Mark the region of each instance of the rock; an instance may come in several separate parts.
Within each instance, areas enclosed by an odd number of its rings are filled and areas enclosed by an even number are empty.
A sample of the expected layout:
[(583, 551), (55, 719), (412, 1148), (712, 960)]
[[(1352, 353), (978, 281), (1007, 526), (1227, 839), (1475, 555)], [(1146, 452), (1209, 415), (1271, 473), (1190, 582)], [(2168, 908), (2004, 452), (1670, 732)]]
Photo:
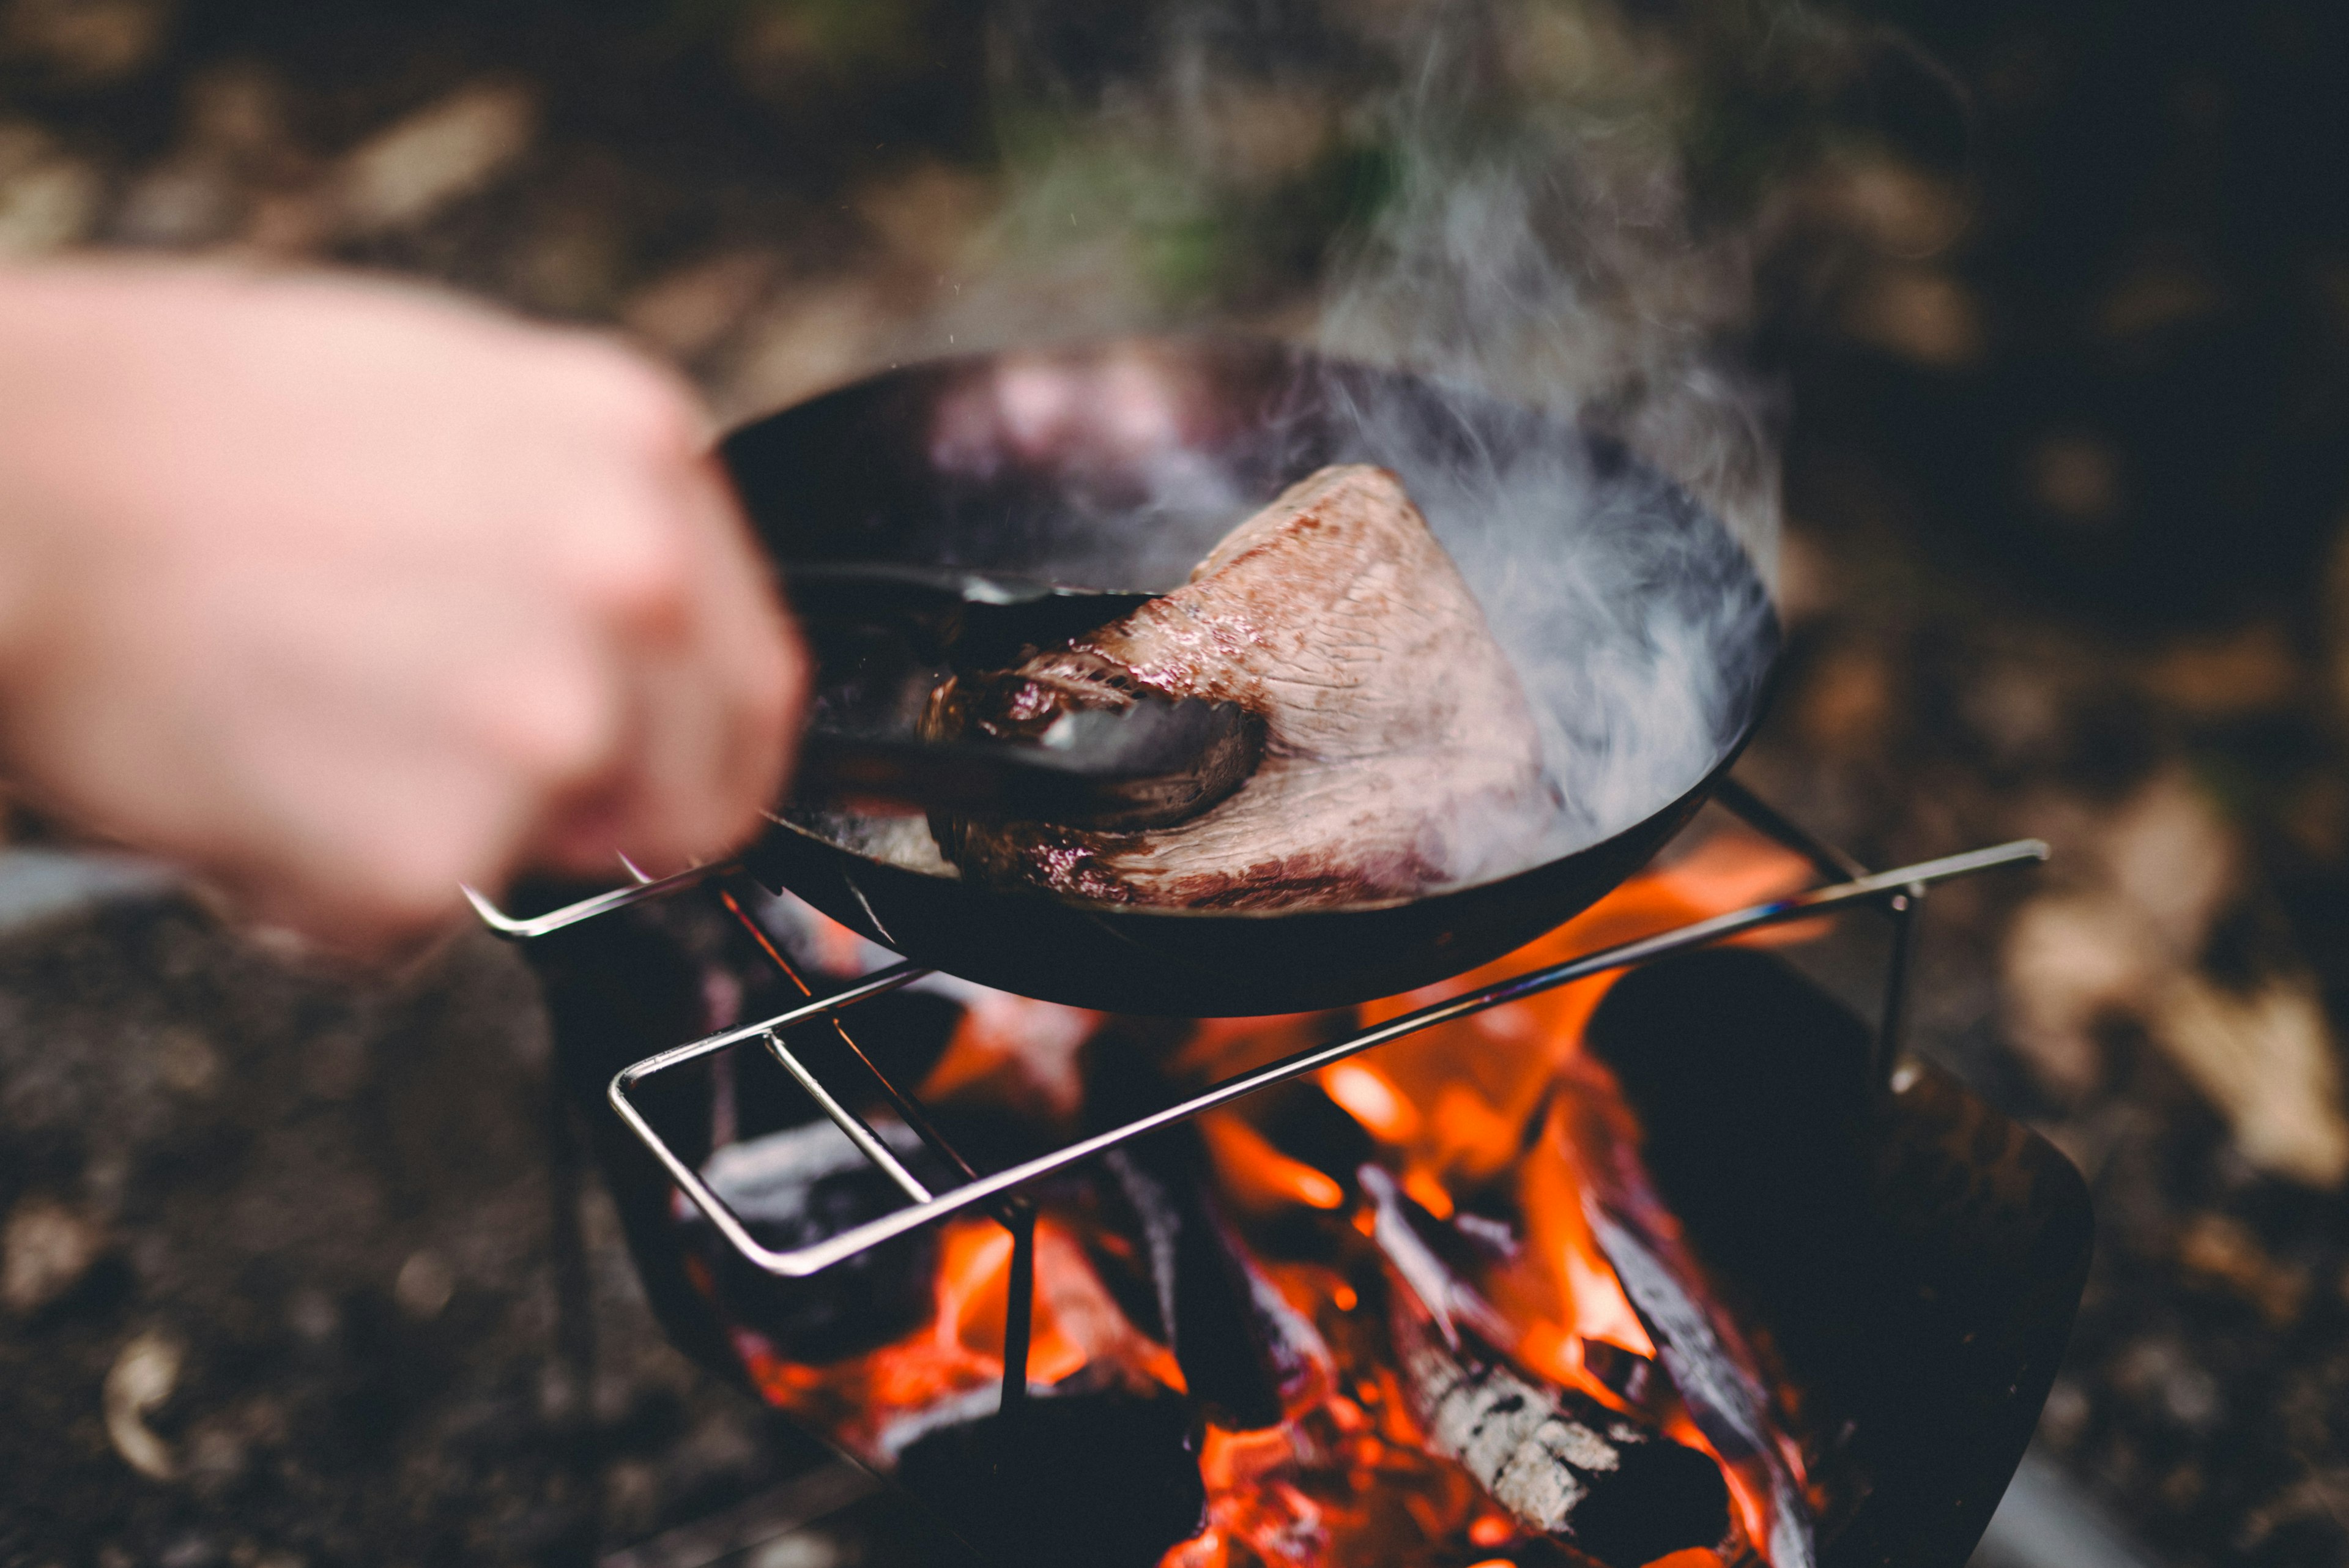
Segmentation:
[(335, 179), (336, 209), (344, 233), (359, 235), (413, 226), (429, 220), (453, 202), (485, 189), (521, 159), (533, 138), (536, 118), (535, 101), (529, 92), (512, 86), (481, 84), (460, 89), (378, 132), (346, 156)]
[(88, 1273), (103, 1251), (98, 1228), (62, 1204), (34, 1197), (18, 1203), (9, 1215), (0, 1248), (0, 1302), (18, 1316), (30, 1316), (70, 1292)]

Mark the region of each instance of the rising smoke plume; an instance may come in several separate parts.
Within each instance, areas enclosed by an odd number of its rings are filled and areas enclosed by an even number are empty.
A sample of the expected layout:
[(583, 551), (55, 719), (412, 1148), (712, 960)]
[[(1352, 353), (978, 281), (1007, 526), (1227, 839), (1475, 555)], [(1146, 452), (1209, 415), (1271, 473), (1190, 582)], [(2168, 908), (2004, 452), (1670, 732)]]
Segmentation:
[[(1247, 329), (1542, 410), (1618, 437), (1726, 524), (1766, 584), (1773, 573), (1779, 517), (1775, 395), (1738, 353), (1752, 303), (1753, 244), (1746, 225), (1693, 211), (1687, 132), (1703, 108), (1669, 41), (1636, 27), (1607, 0), (1441, 0), (1315, 7), (1267, 0), (1191, 0), (1133, 6), (1028, 0), (1004, 12), (993, 42), (1008, 186), (985, 243), (913, 348), (971, 350), (1142, 331)], [(1547, 759), (1569, 806), (1544, 855), (1605, 836), (1682, 793), (1717, 761), (1761, 671), (1723, 666), (1723, 649), (1754, 645), (1759, 597), (1734, 593), (1716, 603), (1647, 590), (1682, 568), (1685, 540), (1645, 524), (1575, 455), (1541, 442), (1438, 458), (1411, 410), (1361, 409), (1365, 450), (1401, 471), (1475, 591), (1546, 717)], [(1495, 845), (1484, 876), (1526, 863), (1528, 846)]]

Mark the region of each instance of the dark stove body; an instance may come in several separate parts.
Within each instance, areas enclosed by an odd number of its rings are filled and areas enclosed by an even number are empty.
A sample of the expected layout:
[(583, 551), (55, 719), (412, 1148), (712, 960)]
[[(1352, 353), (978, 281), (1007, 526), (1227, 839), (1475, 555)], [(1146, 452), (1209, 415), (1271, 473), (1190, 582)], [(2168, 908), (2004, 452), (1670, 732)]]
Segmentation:
[[(1965, 1562), (2015, 1469), (2064, 1351), (2088, 1265), (2092, 1222), (2082, 1180), (2053, 1147), (1932, 1067), (1908, 1062), (1878, 1088), (1868, 1027), (1780, 961), (1739, 950), (1690, 953), (1632, 973), (1615, 988), (1592, 1025), (1590, 1046), (1614, 1067), (1647, 1130), (1649, 1168), (1732, 1309), (1765, 1344), (1802, 1397), (1802, 1433), (1814, 1477), (1833, 1499), (1818, 1534), (1825, 1568), (1957, 1568)], [(654, 1308), (677, 1344), (720, 1376), (748, 1386), (744, 1370), (689, 1270), (705, 1256), (677, 1217), (670, 1180), (604, 1100), (612, 1075), (653, 1049), (779, 1010), (798, 999), (710, 888), (622, 910), (527, 944), (554, 1017), (559, 1065), (585, 1120)], [(944, 1032), (938, 1000), (906, 995), (855, 1013), (858, 1040), (908, 1082)], [(710, 1152), (714, 1078), (706, 1063), (673, 1076), (648, 1112), (690, 1163)], [(745, 1136), (815, 1115), (771, 1063), (758, 1063), (773, 1085), (722, 1113)], [(805, 1303), (809, 1293), (854, 1285), (814, 1281), (747, 1282)]]

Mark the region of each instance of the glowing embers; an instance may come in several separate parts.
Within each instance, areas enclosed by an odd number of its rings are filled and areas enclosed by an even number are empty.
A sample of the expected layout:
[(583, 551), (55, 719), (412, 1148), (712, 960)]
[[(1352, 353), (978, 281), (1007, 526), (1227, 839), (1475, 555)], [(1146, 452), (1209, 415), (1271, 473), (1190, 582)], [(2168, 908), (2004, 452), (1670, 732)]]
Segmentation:
[[(1580, 1052), (1581, 1032), (1610, 982), (1607, 976), (1422, 1033), (1114, 1153), (1030, 1191), (1039, 1211), (1026, 1404), (999, 1410), (1013, 1240), (993, 1220), (959, 1220), (873, 1260), (866, 1334), (802, 1334), (802, 1299), (841, 1288), (831, 1275), (758, 1292), (718, 1290), (742, 1357), (769, 1399), (921, 1495), (975, 1544), (1010, 1561), (1121, 1568), (1433, 1568), (1483, 1563), (1808, 1566), (1812, 1554), (1799, 1455), (1763, 1360), (1720, 1310), (1640, 1168), (1640, 1131), (1605, 1068)], [(1150, 1023), (978, 999), (926, 1085), (943, 1129), (986, 1165), (1334, 1033), (1347, 1016)], [(1804, 881), (1801, 864), (1743, 838), (1717, 838), (1488, 971), (1496, 976), (1770, 896)], [(823, 1185), (861, 1178), (801, 1155), (796, 1181), (763, 1188), (766, 1222), (795, 1202), (827, 1231), (895, 1201), (881, 1190)], [(753, 1158), (721, 1149), (712, 1182), (747, 1193)], [(1432, 992), (1361, 1009), (1372, 1021), (1431, 1000)], [(820, 1142), (830, 1128), (769, 1135)]]

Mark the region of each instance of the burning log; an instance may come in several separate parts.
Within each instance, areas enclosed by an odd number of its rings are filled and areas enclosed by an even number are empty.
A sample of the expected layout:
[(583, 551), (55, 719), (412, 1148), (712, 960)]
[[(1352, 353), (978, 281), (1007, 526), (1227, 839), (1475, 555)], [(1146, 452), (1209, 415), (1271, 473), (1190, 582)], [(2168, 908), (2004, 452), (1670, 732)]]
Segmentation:
[[(723, 1255), (698, 1282), (727, 1306), (734, 1348), (765, 1397), (906, 1487), (991, 1561), (1057, 1568), (1406, 1568), (1495, 1556), (1635, 1568), (1691, 1549), (1741, 1564), (1808, 1568), (1808, 1510), (1768, 1382), (1681, 1246), (1641, 1163), (1640, 1128), (1602, 1066), (1558, 1048), (1588, 1010), (1407, 1050), (1265, 1100), (1223, 1125), (1169, 1128), (1039, 1186), (1031, 1284), (1000, 1228), (972, 1216), (842, 1266), (888, 1264), (887, 1274), (778, 1283), (763, 1304), (735, 1290)], [(1190, 1033), (1156, 1030), (1088, 1050), (1078, 1107), (991, 1093), (991, 1080), (941, 1075), (947, 1136), (985, 1162), (1013, 1156), (1039, 1116), (1113, 1126), (1163, 1101), (1169, 1074), (1207, 1070)], [(704, 1172), (760, 1232), (781, 1241), (836, 1230), (900, 1201), (827, 1127), (808, 1127), (721, 1147)], [(1054, 1041), (1133, 1030), (1135, 1021), (1071, 1015), (1009, 1031), (1005, 1053), (1056, 1060)], [(1030, 1301), (1026, 1397), (1004, 1407), (1012, 1301)], [(912, 1139), (885, 1119), (887, 1141), (911, 1157)], [(1350, 1213), (1349, 1184), (1371, 1200)]]
[(1646, 1247), (1626, 1223), (1594, 1205), (1590, 1205), (1593, 1228), (1658, 1347), (1659, 1356), (1701, 1430), (1725, 1461), (1757, 1466), (1767, 1475), (1772, 1502), (1769, 1549), (1773, 1568), (1808, 1568), (1814, 1560), (1813, 1544), (1793, 1474), (1772, 1440), (1769, 1397), (1665, 1256)]
[[(939, 1250), (935, 1233), (917, 1233), (850, 1260), (815, 1282), (781, 1280), (751, 1267), (720, 1241), (697, 1210), (678, 1198), (678, 1210), (699, 1238), (730, 1305), (792, 1360), (824, 1365), (876, 1348), (919, 1327), (929, 1314)], [(762, 1244), (781, 1248), (802, 1246), (888, 1211), (904, 1200), (896, 1189), (829, 1120), (819, 1120), (719, 1148), (703, 1173)], [(902, 1122), (876, 1117), (875, 1129), (900, 1158), (935, 1181), (946, 1175)]]
[(1635, 1568), (1677, 1550), (1720, 1546), (1729, 1534), (1728, 1492), (1712, 1459), (1572, 1391), (1539, 1386), (1503, 1366), (1455, 1354), (1433, 1338), (1405, 1307), (1396, 1314), (1395, 1334), (1409, 1394), (1433, 1450), (1457, 1461), (1524, 1529), (1559, 1539), (1612, 1568)]
[(1378, 1167), (1364, 1167), (1360, 1179), (1376, 1206), (1373, 1238), (1391, 1268), (1390, 1323), (1408, 1397), (1433, 1450), (1458, 1462), (1525, 1530), (1560, 1540), (1612, 1568), (1632, 1568), (1681, 1549), (1722, 1546), (1731, 1539), (1728, 1490), (1713, 1459), (1666, 1438), (1658, 1430), (1575, 1390), (1540, 1385), (1473, 1352), (1463, 1325), (1488, 1338), (1508, 1338), (1507, 1324), (1438, 1254), (1424, 1232), (1434, 1224)]
[(1192, 1395), (1218, 1424), (1236, 1429), (1265, 1428), (1281, 1421), (1291, 1396), (1329, 1354), (1310, 1325), (1258, 1272), (1212, 1198), (1206, 1164), (1195, 1130), (1182, 1127), (1107, 1158), (1103, 1162), (1133, 1210), (1143, 1238), (1167, 1340)]

